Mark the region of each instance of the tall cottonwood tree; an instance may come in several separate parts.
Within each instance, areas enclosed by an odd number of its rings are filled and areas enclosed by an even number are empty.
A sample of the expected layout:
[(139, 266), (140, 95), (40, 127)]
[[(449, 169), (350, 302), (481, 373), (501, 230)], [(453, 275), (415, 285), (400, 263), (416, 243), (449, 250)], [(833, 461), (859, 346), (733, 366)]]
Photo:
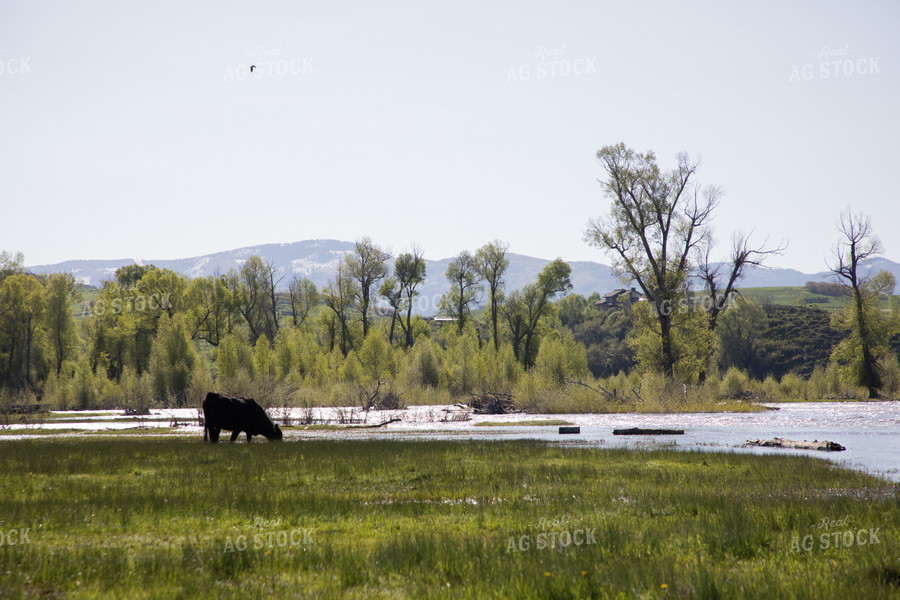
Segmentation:
[[(856, 362), (856, 384), (867, 387), (871, 398), (878, 398), (881, 379), (877, 362), (879, 353), (884, 351), (888, 327), (876, 306), (881, 294), (892, 294), (896, 281), (887, 271), (874, 276), (862, 273), (861, 266), (863, 262), (882, 253), (881, 242), (873, 230), (870, 218), (859, 213), (854, 214), (849, 207), (840, 215), (839, 226), (842, 238), (835, 248), (830, 270), (851, 290), (851, 305), (842, 323), (839, 317), (837, 324), (853, 332), (849, 342), (854, 348), (843, 348), (845, 355), (857, 354), (858, 358)], [(841, 346), (835, 351), (840, 354)]]
[(561, 259), (557, 259), (546, 265), (538, 276), (537, 281), (511, 294), (504, 306), (504, 312), (510, 331), (514, 354), (517, 360), (527, 368), (532, 367), (537, 356), (539, 344), (540, 326), (543, 319), (551, 314), (553, 310), (552, 300), (559, 295), (571, 290), (572, 286), (570, 279), (571, 269), (570, 265)]
[(405, 336), (405, 344), (407, 348), (411, 348), (413, 344), (412, 322), (412, 312), (415, 298), (418, 293), (417, 288), (424, 282), (426, 274), (426, 264), (422, 249), (417, 246), (413, 246), (412, 251), (404, 253), (398, 256), (395, 262), (395, 275), (400, 290), (404, 297), (404, 306), (406, 310), (406, 321), (403, 325)]
[(232, 293), (234, 305), (247, 324), (250, 332), (250, 343), (255, 344), (258, 337), (262, 335), (266, 336), (271, 345), (278, 331), (277, 297), (274, 289), (281, 278), (276, 278), (276, 271), (271, 263), (265, 263), (258, 255), (252, 255), (244, 264), (239, 273), (230, 272), (228, 277), (229, 289)]
[(499, 350), (499, 339), (498, 326), (499, 306), (503, 298), (503, 277), (509, 265), (509, 260), (507, 256), (508, 244), (496, 240), (481, 247), (476, 253), (477, 269), (480, 276), (488, 285), (490, 316), (495, 350)]
[[(336, 320), (336, 324), (331, 333), (331, 344), (333, 348), (334, 337), (339, 335), (341, 352), (345, 357), (352, 348), (353, 344), (348, 323), (349, 310), (358, 293), (354, 279), (348, 275), (346, 262), (340, 264), (334, 279), (328, 283), (322, 291), (322, 298), (324, 303), (333, 313), (333, 324)], [(338, 327), (340, 331), (335, 331)]]
[(467, 319), (471, 312), (472, 305), (476, 303), (478, 294), (481, 290), (476, 258), (469, 251), (464, 250), (451, 261), (446, 272), (446, 277), (451, 285), (450, 290), (442, 296), (440, 302), (441, 310), (449, 316), (456, 318), (459, 332), (463, 331)]
[(212, 346), (218, 346), (224, 336), (232, 331), (233, 327), (232, 316), (234, 312), (233, 297), (228, 288), (226, 278), (212, 275), (206, 277), (198, 277), (191, 281), (185, 293), (185, 309), (192, 340), (204, 340)]
[(306, 277), (301, 277), (295, 276), (289, 285), (289, 299), (292, 317), (293, 327), (299, 327), (303, 324), (310, 312), (319, 303), (319, 291), (313, 281)]
[(597, 154), (606, 174), (602, 189), (612, 202), (608, 216), (591, 221), (585, 235), (586, 241), (612, 256), (614, 268), (623, 279), (631, 279), (639, 285), (646, 299), (654, 309), (661, 356), (658, 362), (666, 376), (674, 376), (677, 359), (673, 337), (678, 334), (673, 325), (679, 323), (674, 315), (687, 306), (688, 280), (693, 270), (691, 257), (710, 235), (708, 222), (721, 194), (717, 187), (700, 187), (694, 180), (700, 162), (691, 161), (686, 153), (677, 154), (677, 168), (667, 172), (659, 169), (653, 151), (640, 154), (620, 143), (600, 149)]
[(76, 324), (71, 306), (80, 299), (80, 291), (77, 283), (71, 274), (57, 273), (49, 275), (45, 283), (45, 294), (46, 302), (45, 317), (46, 329), (52, 351), (55, 373), (59, 377), (64, 361), (73, 356), (77, 338)]
[(45, 306), (44, 288), (34, 275), (17, 273), (5, 277), (0, 285), (0, 348), (3, 354), (0, 359), (0, 387), (7, 386), (16, 388), (35, 387), (34, 375), (41, 350), (39, 339)]
[(390, 252), (382, 249), (366, 236), (356, 241), (354, 251), (346, 257), (344, 262), (346, 275), (357, 282), (356, 289), (358, 297), (358, 306), (363, 327), (363, 337), (367, 336), (369, 329), (369, 313), (373, 286), (377, 290), (376, 284), (388, 276), (388, 270), (386, 262), (391, 256)]

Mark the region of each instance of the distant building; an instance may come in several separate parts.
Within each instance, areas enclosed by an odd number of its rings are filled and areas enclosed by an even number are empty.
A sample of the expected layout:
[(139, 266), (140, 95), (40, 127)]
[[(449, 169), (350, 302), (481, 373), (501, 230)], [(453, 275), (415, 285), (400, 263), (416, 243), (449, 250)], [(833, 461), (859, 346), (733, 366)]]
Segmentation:
[(631, 290), (621, 289), (615, 290), (606, 294), (598, 301), (593, 304), (602, 312), (615, 309), (620, 308), (624, 305), (643, 300), (643, 295), (634, 288), (629, 289)]

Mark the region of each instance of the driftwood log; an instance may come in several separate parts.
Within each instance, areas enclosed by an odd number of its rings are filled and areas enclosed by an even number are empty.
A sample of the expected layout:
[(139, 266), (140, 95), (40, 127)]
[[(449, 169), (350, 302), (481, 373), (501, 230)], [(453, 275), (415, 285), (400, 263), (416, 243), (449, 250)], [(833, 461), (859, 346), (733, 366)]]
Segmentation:
[(812, 441), (804, 440), (799, 441), (780, 438), (775, 438), (768, 440), (750, 439), (742, 445), (745, 447), (752, 446), (816, 450), (825, 451), (845, 451), (845, 447), (837, 443), (829, 441), (820, 441), (816, 440)]
[(635, 428), (621, 429), (614, 429), (613, 434), (616, 435), (683, 435), (685, 430), (673, 429), (648, 429), (633, 427)]

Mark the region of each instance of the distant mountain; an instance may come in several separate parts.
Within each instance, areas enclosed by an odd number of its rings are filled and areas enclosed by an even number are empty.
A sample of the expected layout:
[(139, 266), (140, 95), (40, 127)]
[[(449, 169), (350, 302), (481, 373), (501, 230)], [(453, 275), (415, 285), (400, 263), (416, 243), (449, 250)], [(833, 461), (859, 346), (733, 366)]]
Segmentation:
[[(233, 268), (238, 270), (251, 255), (257, 255), (283, 273), (279, 288), (285, 289), (294, 275), (308, 277), (320, 288), (332, 279), (340, 262), (354, 247), (354, 243), (334, 240), (307, 240), (301, 242), (253, 246), (186, 259), (142, 261), (191, 277), (226, 273)], [(32, 273), (71, 272), (82, 284), (99, 287), (104, 281), (114, 279), (115, 269), (139, 262), (132, 259), (113, 260), (73, 260), (51, 265), (38, 265), (27, 268)], [(571, 261), (573, 292), (587, 296), (595, 292), (603, 293), (623, 286), (608, 265), (590, 261)], [(808, 281), (827, 281), (834, 277), (829, 273), (806, 274), (792, 269), (771, 269), (749, 268), (738, 286), (743, 288), (762, 287), (802, 286)], [(427, 276), (418, 301), (417, 311), (424, 314), (434, 314), (437, 309), (437, 301), (448, 287), (444, 274), (452, 257), (439, 260), (426, 260)], [(534, 280), (549, 260), (509, 252), (510, 266), (506, 275), (506, 290), (520, 289)], [(900, 280), (900, 264), (881, 258), (867, 262), (868, 270), (889, 270)]]

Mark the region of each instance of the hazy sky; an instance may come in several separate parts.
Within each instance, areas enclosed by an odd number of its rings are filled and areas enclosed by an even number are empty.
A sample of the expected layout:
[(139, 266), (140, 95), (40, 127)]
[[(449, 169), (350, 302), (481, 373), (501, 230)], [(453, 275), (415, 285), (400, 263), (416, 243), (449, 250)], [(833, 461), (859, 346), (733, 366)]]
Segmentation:
[(396, 251), (418, 242), (429, 258), (442, 258), (497, 238), (509, 242), (511, 251), (547, 258), (610, 261), (582, 240), (588, 220), (608, 212), (596, 150), (621, 141), (638, 151), (654, 150), (662, 167), (671, 168), (679, 150), (703, 159), (699, 178), (726, 191), (714, 222), (723, 257), (733, 230), (755, 230), (755, 239), (789, 240), (789, 250), (771, 264), (818, 272), (838, 237), (834, 223), (848, 205), (871, 216), (890, 259), (900, 260), (895, 175), (900, 167), (900, 4), (893, 2), (491, 2), (486, 0), (447, 2), (42, 2), (0, 2), (0, 249), (22, 250), (29, 265), (81, 258), (180, 258), (256, 244), (319, 238), (351, 240), (366, 235)]

